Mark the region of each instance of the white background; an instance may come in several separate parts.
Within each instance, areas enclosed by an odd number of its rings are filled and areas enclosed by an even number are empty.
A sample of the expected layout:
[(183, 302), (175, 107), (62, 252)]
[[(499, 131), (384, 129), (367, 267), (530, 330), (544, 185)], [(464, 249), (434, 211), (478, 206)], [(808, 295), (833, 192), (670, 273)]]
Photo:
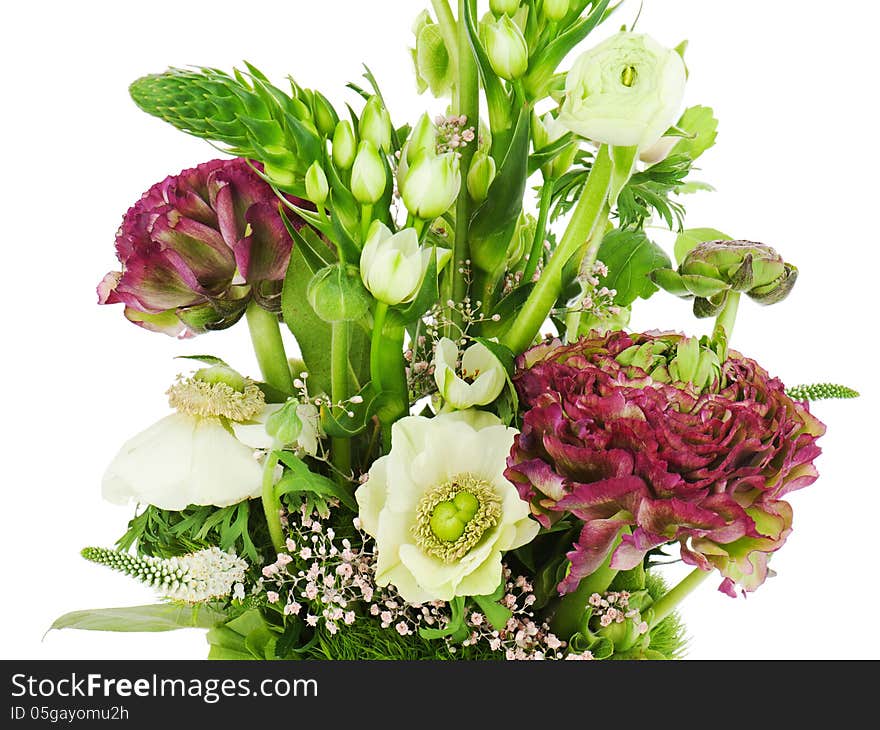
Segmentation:
[[(41, 638), (55, 617), (70, 610), (151, 602), (152, 593), (77, 556), (83, 545), (113, 545), (132, 512), (100, 501), (102, 471), (122, 441), (166, 413), (163, 392), (181, 366), (175, 354), (214, 352), (251, 374), (257, 371), (243, 326), (185, 343), (144, 331), (124, 321), (120, 307), (97, 308), (94, 286), (115, 265), (112, 240), (123, 213), (154, 181), (215, 156), (211, 147), (141, 113), (128, 98), (127, 85), (138, 76), (173, 65), (200, 64), (228, 69), (247, 58), (280, 84), (289, 72), (304, 86), (321, 88), (335, 103), (354, 99), (343, 88), (366, 60), (382, 83), (397, 125), (439, 105), (415, 93), (406, 47), (411, 43), (410, 23), (423, 5), (416, 0), (307, 2), (189, 2), (154, 0), (150, 3), (49, 2), (13, 3), (4, 10), (2, 108), (2, 221), (3, 273), (0, 439), (2, 481), (0, 645), (3, 658), (202, 658), (207, 650), (201, 631), (152, 635), (57, 632)], [(718, 188), (690, 199), (688, 223), (770, 243), (800, 267), (801, 277), (789, 300), (768, 309), (744, 302), (733, 343), (790, 384), (828, 380), (848, 383), (864, 394), (856, 401), (818, 403), (813, 410), (828, 424), (818, 483), (792, 496), (796, 529), (772, 564), (779, 574), (746, 600), (716, 593), (713, 577), (684, 606), (692, 658), (878, 658), (880, 635), (872, 617), (879, 598), (875, 566), (880, 493), (877, 475), (877, 276), (877, 39), (880, 14), (875, 3), (840, 0), (831, 6), (817, 2), (648, 0), (638, 28), (671, 47), (687, 37), (690, 78), (687, 102), (712, 105), (722, 120), (718, 146), (703, 157), (701, 177)], [(676, 328), (702, 334), (708, 326), (691, 318), (688, 304), (661, 293), (635, 311), (634, 326)], [(602, 34), (633, 18), (638, 5), (631, 1)]]

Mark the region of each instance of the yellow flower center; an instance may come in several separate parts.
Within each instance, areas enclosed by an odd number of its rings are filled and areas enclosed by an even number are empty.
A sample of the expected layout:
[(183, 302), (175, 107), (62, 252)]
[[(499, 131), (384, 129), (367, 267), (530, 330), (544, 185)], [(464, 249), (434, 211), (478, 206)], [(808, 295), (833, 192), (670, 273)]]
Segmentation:
[(627, 65), (623, 70), (621, 74), (621, 82), (624, 86), (628, 87), (632, 87), (635, 82), (636, 76), (636, 70), (635, 66), (631, 65)]
[(167, 391), (170, 406), (181, 413), (202, 417), (222, 417), (239, 422), (251, 420), (261, 412), (265, 406), (265, 398), (263, 392), (253, 383), (227, 368), (213, 367), (199, 371), (191, 378), (180, 377)]
[(416, 542), (424, 552), (446, 563), (457, 562), (481, 541), (486, 532), (497, 524), (502, 514), (501, 499), (493, 490), (489, 482), (470, 474), (461, 474), (429, 490), (421, 499), (417, 508), (417, 517), (413, 532)]

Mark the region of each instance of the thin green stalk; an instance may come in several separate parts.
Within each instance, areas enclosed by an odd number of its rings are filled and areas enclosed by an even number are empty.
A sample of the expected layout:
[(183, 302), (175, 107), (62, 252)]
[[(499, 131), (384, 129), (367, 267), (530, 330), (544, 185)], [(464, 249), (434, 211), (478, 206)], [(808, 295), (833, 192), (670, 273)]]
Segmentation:
[(281, 519), (281, 504), (275, 492), (275, 470), (279, 462), (278, 453), (274, 448), (267, 456), (264, 464), (261, 497), (262, 505), (272, 543), (276, 550), (282, 553), (285, 549), (285, 541)]
[(604, 225), (597, 225), (584, 247), (578, 270), (578, 274), (581, 284), (581, 291), (571, 310), (566, 317), (566, 323), (565, 342), (572, 342), (578, 339), (583, 311), (583, 304), (584, 298), (592, 289), (584, 283), (591, 274), (593, 266), (596, 262), (599, 249), (606, 232), (608, 217), (610, 210), (607, 202), (603, 209), (602, 219), (604, 220)]
[(555, 179), (551, 177), (545, 177), (541, 192), (539, 206), (539, 212), (535, 234), (530, 250), (526, 266), (523, 272), (522, 283), (527, 283), (531, 281), (534, 275), (541, 257), (546, 233)]
[(601, 224), (610, 187), (613, 169), (608, 147), (602, 144), (598, 152), (581, 197), (563, 236), (542, 274), (513, 324), (502, 339), (502, 343), (516, 353), (521, 353), (532, 343), (556, 302), (563, 287), (563, 274), (566, 264), (590, 237), (597, 226)]
[(704, 571), (698, 568), (689, 574), (673, 588), (666, 593), (652, 606), (653, 616), (651, 623), (652, 629), (664, 620), (672, 611), (710, 575), (713, 571)]
[(378, 301), (375, 308), (373, 328), (371, 338), (370, 362), (371, 378), (374, 387), (377, 392), (382, 392), (382, 368), (381, 359), (382, 335), (389, 305)]
[[(331, 396), (334, 406), (345, 403), (349, 396), (349, 361), (348, 357), (349, 343), (349, 322), (337, 322), (332, 324), (331, 335)], [(344, 437), (332, 437), (331, 442), (331, 461), (340, 480), (347, 482), (351, 475), (351, 440)]]
[(266, 383), (285, 393), (293, 393), (294, 389), (292, 376), (281, 336), (278, 317), (260, 306), (255, 301), (251, 301), (246, 310), (246, 317), (254, 349), (262, 375)]
[[(472, 143), (465, 146), (461, 153), (460, 163), (461, 185), (456, 207), (456, 223), (452, 258), (443, 281), (442, 302), (460, 302), (468, 295), (468, 283), (463, 268), (463, 262), (469, 259), (469, 221), (471, 213), (470, 199), (467, 188), (467, 176), (476, 145), (476, 139)], [(476, 134), (479, 129), (479, 79), (477, 66), (469, 42), (465, 20), (465, 3), (470, 0), (459, 0), (458, 15), (458, 69), (457, 102), (458, 114), (466, 117), (468, 126), (473, 127)], [(450, 321), (460, 324), (460, 315), (454, 308), (449, 311)], [(446, 326), (446, 335), (451, 337), (452, 324)]]
[(372, 220), (373, 204), (363, 204), (361, 210), (361, 242), (363, 245), (366, 241), (369, 230)]
[(726, 360), (728, 347), (732, 334), (738, 310), (741, 292), (729, 292), (727, 300), (724, 307), (717, 317), (713, 331), (712, 339), (714, 343), (723, 345), (722, 360)]

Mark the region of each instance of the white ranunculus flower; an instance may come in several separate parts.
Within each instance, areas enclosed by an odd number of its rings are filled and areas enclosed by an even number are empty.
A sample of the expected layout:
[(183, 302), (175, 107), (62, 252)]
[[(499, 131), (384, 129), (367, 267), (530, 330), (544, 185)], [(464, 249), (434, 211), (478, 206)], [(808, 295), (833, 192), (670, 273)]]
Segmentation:
[(620, 32), (578, 57), (567, 76), (565, 97), (558, 120), (576, 134), (596, 142), (617, 146), (647, 148), (655, 144), (678, 118), (686, 81), (686, 69), (681, 56), (674, 50), (663, 47), (647, 35)]
[[(125, 443), (106, 471), (102, 483), (102, 495), (109, 501), (120, 504), (131, 501), (168, 510), (180, 510), (190, 505), (228, 506), (260, 495), (263, 469), (255, 454), (255, 449), (266, 448), (265, 420), (274, 406), (266, 406), (262, 394), (254, 384), (246, 383), (238, 390), (221, 381), (210, 382), (197, 374), (195, 378), (179, 381), (169, 390), (170, 402), (177, 412), (165, 417)], [(217, 369), (204, 370), (206, 379)]]
[(471, 345), (464, 353), (461, 364), (461, 375), (456, 374), (456, 367), (458, 360), (458, 348), (452, 340), (444, 337), (437, 344), (434, 360), (434, 378), (440, 393), (447, 405), (455, 409), (466, 409), (479, 405), (486, 405), (494, 401), (504, 388), (506, 378), (503, 366), (484, 344), (477, 342)]
[(400, 419), (392, 428), (392, 451), (372, 464), (367, 482), (356, 492), (362, 528), (376, 539), (377, 552), (376, 583), (383, 586), (393, 584), (406, 601), (413, 603), (492, 593), (502, 581), (502, 554), (532, 541), (540, 527), (529, 515), (529, 508), (503, 473), (516, 430), (503, 425), (495, 415), (473, 410), (442, 414), (430, 419), (416, 416)]

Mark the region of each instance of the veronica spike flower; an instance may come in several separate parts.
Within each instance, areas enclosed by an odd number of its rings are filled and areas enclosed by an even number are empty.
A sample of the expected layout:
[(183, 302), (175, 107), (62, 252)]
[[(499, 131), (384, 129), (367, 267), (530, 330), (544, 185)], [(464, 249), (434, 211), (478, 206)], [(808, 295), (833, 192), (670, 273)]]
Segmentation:
[(202, 602), (230, 595), (236, 584), (244, 583), (248, 562), (232, 553), (225, 552), (216, 546), (212, 547), (178, 557), (164, 559), (152, 556), (137, 556), (122, 552), (96, 547), (86, 547), (81, 554), (87, 560), (104, 565), (134, 578), (157, 590), (162, 595), (172, 599), (193, 603)]

